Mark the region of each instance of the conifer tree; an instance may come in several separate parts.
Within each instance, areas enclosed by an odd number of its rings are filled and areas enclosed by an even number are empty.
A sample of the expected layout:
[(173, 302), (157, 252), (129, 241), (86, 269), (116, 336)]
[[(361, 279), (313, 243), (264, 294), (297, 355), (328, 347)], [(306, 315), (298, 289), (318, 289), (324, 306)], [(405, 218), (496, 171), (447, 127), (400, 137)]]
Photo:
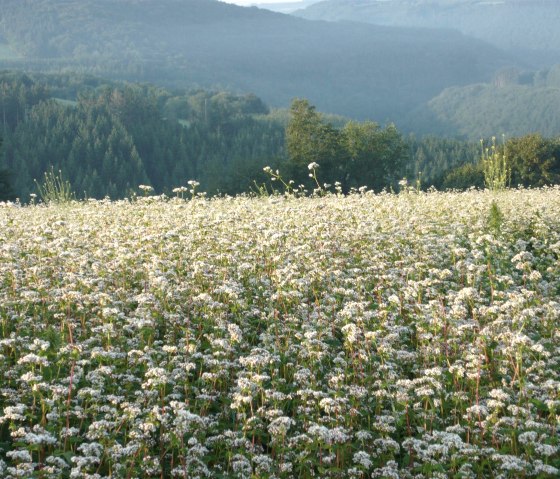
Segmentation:
[[(9, 170), (5, 169), (0, 169), (0, 201), (11, 201), (15, 200), (16, 195), (13, 189), (11, 175)], [(0, 149), (2, 145), (2, 140), (0, 137)]]

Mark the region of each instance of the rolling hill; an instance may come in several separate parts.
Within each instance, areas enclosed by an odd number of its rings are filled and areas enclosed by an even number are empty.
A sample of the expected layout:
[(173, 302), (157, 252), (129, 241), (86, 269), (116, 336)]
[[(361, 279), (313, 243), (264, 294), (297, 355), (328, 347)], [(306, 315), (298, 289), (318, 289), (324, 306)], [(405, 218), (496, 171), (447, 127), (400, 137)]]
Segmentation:
[(302, 18), (334, 21), (345, 20), (360, 21), (378, 25), (438, 28), (453, 28), (463, 33), (488, 42), (515, 55), (518, 59), (536, 68), (547, 66), (560, 62), (560, 3), (556, 0), (360, 0), (325, 0), (294, 13)]
[[(512, 83), (504, 85), (493, 83), (484, 83), (446, 89), (423, 106), (411, 113), (408, 119), (402, 122), (404, 129), (414, 131), (418, 134), (433, 134), (452, 137), (461, 137), (473, 140), (495, 136), (504, 135), (509, 138), (537, 132), (547, 137), (560, 137), (560, 85), (545, 83), (541, 85)], [(559, 74), (560, 66), (550, 71)]]
[(549, 0), (499, 0), (494, 1), (464, 0), (325, 0), (294, 13), (301, 18), (338, 22), (343, 21), (360, 21), (375, 25), (426, 28), (453, 28), (463, 33), (483, 40), (506, 51), (526, 68), (508, 68), (497, 71), (492, 80), (468, 85), (455, 85), (445, 89), (421, 106), (415, 109), (398, 125), (405, 130), (420, 134), (429, 134), (476, 139), (504, 133), (508, 136), (522, 135), (537, 131), (546, 136), (560, 135), (560, 117), (557, 113), (560, 103), (560, 84), (558, 80), (560, 68), (560, 29), (556, 28), (560, 21), (560, 3)]
[(218, 87), (240, 92), (254, 92), (272, 106), (285, 106), (295, 97), (306, 97), (321, 110), (354, 117), (396, 122), (446, 88), (489, 80), (496, 69), (515, 63), (508, 55), (484, 42), (470, 38), (458, 32), (407, 27), (377, 26), (347, 22), (333, 23), (301, 19), (257, 8), (245, 8), (209, 0), (0, 0), (0, 35), (5, 39), (0, 51), (11, 52), (0, 61), (0, 68), (17, 68), (44, 71), (75, 71), (105, 76), (109, 78), (151, 82), (169, 87)]

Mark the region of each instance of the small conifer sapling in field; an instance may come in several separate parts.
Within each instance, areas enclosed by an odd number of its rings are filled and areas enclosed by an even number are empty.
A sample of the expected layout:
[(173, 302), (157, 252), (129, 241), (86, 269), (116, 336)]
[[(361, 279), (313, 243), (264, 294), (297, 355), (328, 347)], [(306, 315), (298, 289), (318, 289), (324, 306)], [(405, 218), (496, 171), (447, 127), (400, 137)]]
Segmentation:
[(499, 233), (504, 219), (504, 216), (501, 210), (495, 200), (493, 200), (490, 209), (488, 220), (488, 225), (495, 233)]

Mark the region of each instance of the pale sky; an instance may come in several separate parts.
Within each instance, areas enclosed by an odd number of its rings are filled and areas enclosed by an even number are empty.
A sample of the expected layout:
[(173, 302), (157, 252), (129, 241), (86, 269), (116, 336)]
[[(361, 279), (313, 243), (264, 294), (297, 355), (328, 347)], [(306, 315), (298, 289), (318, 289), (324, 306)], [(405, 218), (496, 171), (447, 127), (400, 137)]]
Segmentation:
[(227, 3), (231, 3), (243, 6), (257, 5), (261, 4), (272, 3), (292, 3), (297, 2), (302, 0), (221, 0), (226, 2)]

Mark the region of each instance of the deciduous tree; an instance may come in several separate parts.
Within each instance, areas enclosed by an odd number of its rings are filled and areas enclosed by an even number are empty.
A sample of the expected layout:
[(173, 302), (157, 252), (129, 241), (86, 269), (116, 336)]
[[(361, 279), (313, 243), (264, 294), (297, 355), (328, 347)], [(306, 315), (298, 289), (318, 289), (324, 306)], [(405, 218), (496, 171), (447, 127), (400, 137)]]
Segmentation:
[(321, 166), (321, 179), (330, 182), (343, 179), (346, 152), (343, 145), (340, 132), (322, 118), (313, 105), (304, 99), (296, 99), (291, 103), (290, 118), (286, 131), (286, 148), (293, 171), (296, 177), (303, 172), (307, 173), (307, 164), (316, 163)]
[(549, 184), (556, 184), (560, 183), (560, 140), (543, 138), (540, 134), (531, 134), (518, 138), (513, 138), (507, 141), (505, 146), (506, 154), (511, 165), (512, 171), (512, 185), (521, 184), (525, 186), (541, 186)]
[(370, 121), (362, 123), (351, 121), (342, 129), (342, 136), (349, 160), (346, 167), (347, 177), (347, 185), (357, 187), (364, 185), (378, 190), (395, 182), (402, 174), (408, 152), (406, 145), (401, 135), (393, 124), (382, 129), (378, 124)]

